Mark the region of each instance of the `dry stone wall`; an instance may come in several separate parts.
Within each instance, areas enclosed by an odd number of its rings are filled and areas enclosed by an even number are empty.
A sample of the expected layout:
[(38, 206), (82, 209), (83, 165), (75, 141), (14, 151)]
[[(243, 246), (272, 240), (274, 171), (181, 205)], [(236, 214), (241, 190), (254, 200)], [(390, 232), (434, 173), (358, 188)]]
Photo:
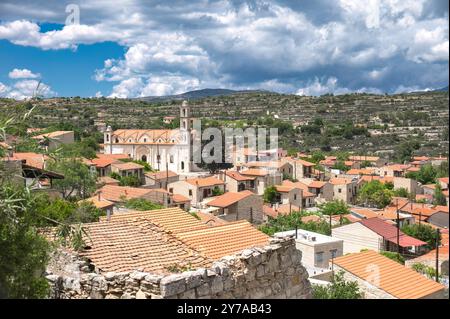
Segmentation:
[[(308, 279), (308, 275), (301, 263), (301, 252), (296, 249), (294, 239), (271, 239), (270, 244), (264, 247), (247, 249), (235, 255), (225, 257), (218, 261), (213, 263), (211, 267), (166, 275), (154, 274), (137, 271), (120, 273), (116, 272), (99, 273), (95, 272), (86, 272), (93, 268), (87, 262), (74, 261), (73, 257), (65, 258), (72, 261), (72, 266), (67, 267), (72, 273), (60, 271), (61, 267), (55, 271), (49, 268), (47, 278), (51, 285), (51, 293), (50, 298), (73, 299), (87, 298), (98, 299), (188, 299), (242, 298), (246, 299), (269, 298), (278, 299), (311, 298), (311, 286)], [(73, 272), (74, 262), (78, 271)]]

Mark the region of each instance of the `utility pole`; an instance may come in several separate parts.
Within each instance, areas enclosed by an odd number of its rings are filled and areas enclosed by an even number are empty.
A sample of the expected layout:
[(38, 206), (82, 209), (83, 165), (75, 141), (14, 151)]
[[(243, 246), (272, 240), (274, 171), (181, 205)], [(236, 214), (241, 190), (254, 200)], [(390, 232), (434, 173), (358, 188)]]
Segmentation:
[(436, 242), (436, 276), (435, 281), (439, 283), (439, 244), (440, 230), (441, 229), (437, 228), (436, 237), (437, 235)]
[(168, 190), (168, 184), (169, 176), (168, 163), (166, 159), (166, 186), (165, 188), (167, 192)]
[(396, 218), (397, 226), (397, 252), (399, 255), (400, 251), (399, 239), (400, 235), (400, 226), (398, 204), (398, 199), (396, 199), (396, 208), (397, 220)]

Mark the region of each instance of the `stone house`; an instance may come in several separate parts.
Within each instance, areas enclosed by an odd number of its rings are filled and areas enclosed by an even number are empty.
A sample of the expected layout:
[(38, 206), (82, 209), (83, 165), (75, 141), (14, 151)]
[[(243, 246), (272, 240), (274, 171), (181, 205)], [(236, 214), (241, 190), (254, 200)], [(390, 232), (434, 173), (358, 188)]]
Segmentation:
[(225, 190), (225, 183), (221, 180), (214, 177), (208, 177), (204, 178), (194, 178), (182, 180), (175, 182), (169, 184), (169, 192), (181, 195), (191, 200), (191, 205), (195, 207), (202, 207), (202, 202), (205, 198), (212, 197), (215, 189), (216, 189), (223, 193)]
[(281, 185), (277, 185), (275, 186), (277, 193), (277, 197), (276, 201), (281, 205), (286, 204), (291, 204), (297, 206), (301, 208), (302, 206), (302, 189), (298, 188), (294, 186)]
[(166, 189), (168, 188), (168, 184), (173, 183), (177, 181), (179, 181), (179, 175), (169, 170), (169, 171), (148, 172), (144, 174), (145, 176), (145, 185), (142, 187), (151, 188), (161, 188)]
[(227, 221), (246, 220), (252, 223), (262, 223), (264, 219), (263, 214), (263, 199), (259, 196), (250, 191), (246, 190), (241, 192), (227, 192), (224, 194), (214, 198), (206, 204), (208, 207), (217, 208), (217, 216)]
[(255, 178), (255, 192), (259, 195), (263, 195), (266, 188), (272, 186), (281, 184), (282, 180), (282, 175), (278, 172), (270, 172), (264, 169), (249, 169), (238, 172), (242, 175)]
[(227, 170), (227, 171), (219, 173), (217, 177), (225, 182), (225, 187), (227, 191), (232, 192), (240, 192), (245, 190), (249, 190), (256, 193), (255, 184), (256, 177), (249, 176), (245, 176), (236, 171), (231, 171)]
[(126, 177), (135, 176), (141, 183), (142, 185), (145, 181), (144, 170), (144, 166), (141, 165), (136, 163), (130, 162), (122, 162), (118, 161), (111, 164), (111, 173), (115, 173), (122, 177)]
[(356, 179), (338, 178), (333, 178), (328, 182), (333, 185), (333, 200), (341, 200), (349, 204), (356, 202), (357, 192), (358, 188)]
[[(47, 278), (51, 286), (51, 298), (132, 299), (211, 299), (311, 298), (311, 287), (308, 280), (308, 275), (301, 263), (301, 253), (295, 249), (295, 242), (290, 239), (272, 239), (256, 229), (246, 221), (239, 221), (216, 226), (209, 226), (182, 210), (174, 208), (154, 211), (117, 214), (96, 223), (85, 224), (91, 237), (85, 241), (91, 244), (80, 252), (61, 252), (53, 257), (59, 261), (48, 265)], [(73, 272), (60, 272), (61, 263), (67, 265)], [(58, 268), (50, 267), (57, 264)], [(108, 242), (103, 239), (108, 236)]]
[(288, 157), (284, 158), (283, 159), (283, 160), (291, 164), (293, 171), (291, 175), (294, 179), (299, 180), (303, 178), (310, 178), (314, 177), (314, 170), (315, 164), (301, 159), (296, 159)]

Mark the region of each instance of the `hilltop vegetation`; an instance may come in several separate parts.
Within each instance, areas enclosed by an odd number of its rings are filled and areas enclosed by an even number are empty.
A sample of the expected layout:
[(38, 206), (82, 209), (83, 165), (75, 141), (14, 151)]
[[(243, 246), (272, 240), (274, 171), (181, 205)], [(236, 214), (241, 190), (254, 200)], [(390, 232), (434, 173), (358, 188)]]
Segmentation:
[[(221, 96), (205, 97), (190, 101), (193, 111), (193, 116), (205, 120), (202, 124), (244, 128), (250, 125), (256, 125), (279, 128), (280, 143), (285, 149), (311, 151), (318, 150), (327, 151), (345, 151), (357, 153), (385, 155), (400, 161), (410, 153), (432, 155), (446, 154), (448, 150), (448, 92), (432, 92), (389, 95), (353, 94), (336, 96), (328, 95), (317, 97), (306, 97), (265, 92), (248, 92)], [(133, 99), (75, 98), (57, 98), (27, 102), (28, 107), (37, 106), (31, 124), (36, 127), (49, 127), (61, 129), (74, 129), (79, 136), (87, 136), (96, 132), (107, 124), (115, 128), (147, 128), (176, 127), (179, 123), (165, 124), (162, 119), (166, 116), (178, 116), (180, 100), (150, 102)], [(19, 103), (13, 100), (1, 99), (0, 110), (2, 114), (12, 113)]]

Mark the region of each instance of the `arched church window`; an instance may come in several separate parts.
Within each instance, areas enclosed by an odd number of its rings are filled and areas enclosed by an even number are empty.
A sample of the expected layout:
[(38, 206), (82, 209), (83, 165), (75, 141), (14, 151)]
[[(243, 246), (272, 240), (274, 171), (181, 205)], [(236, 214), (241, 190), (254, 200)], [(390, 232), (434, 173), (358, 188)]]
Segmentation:
[(147, 162), (147, 156), (146, 155), (142, 155), (141, 159), (143, 162)]
[(106, 141), (109, 142), (109, 135), (106, 135)]
[(147, 139), (145, 138), (142, 140), (145, 142), (147, 142)]
[(116, 136), (115, 141), (115, 143), (119, 143), (119, 140)]
[(181, 164), (181, 169), (184, 170), (184, 161), (182, 161)]

